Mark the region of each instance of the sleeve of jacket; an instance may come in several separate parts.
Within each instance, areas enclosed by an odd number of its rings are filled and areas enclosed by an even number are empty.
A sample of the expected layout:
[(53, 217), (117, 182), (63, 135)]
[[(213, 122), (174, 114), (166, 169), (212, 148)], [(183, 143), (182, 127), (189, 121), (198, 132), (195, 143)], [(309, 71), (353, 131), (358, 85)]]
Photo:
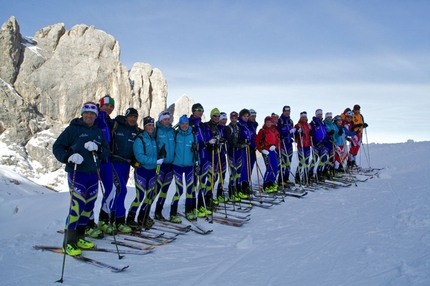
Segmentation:
[(71, 145), (73, 143), (71, 139), (71, 129), (69, 125), (63, 132), (62, 132), (54, 143), (52, 149), (53, 147), (53, 153), (55, 157), (59, 162), (63, 163), (67, 163), (67, 159), (74, 153), (74, 151)]

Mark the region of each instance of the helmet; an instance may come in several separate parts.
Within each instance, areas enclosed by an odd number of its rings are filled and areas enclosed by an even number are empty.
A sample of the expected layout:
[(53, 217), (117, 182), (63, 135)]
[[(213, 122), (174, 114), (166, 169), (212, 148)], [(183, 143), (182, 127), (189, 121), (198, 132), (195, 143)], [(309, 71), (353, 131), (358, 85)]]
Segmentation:
[(348, 116), (353, 117), (354, 115), (355, 114), (351, 111), (347, 111), (345, 115)]

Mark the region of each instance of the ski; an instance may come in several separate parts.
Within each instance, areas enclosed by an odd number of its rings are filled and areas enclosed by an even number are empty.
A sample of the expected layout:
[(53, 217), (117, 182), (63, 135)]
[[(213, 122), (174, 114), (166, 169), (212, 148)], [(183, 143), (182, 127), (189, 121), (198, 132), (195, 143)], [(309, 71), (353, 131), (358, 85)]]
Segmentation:
[[(86, 263), (94, 265), (98, 267), (111, 269), (112, 272), (121, 272), (128, 268), (130, 266), (119, 267), (113, 266), (92, 258), (87, 257), (82, 255), (77, 255), (79, 256), (70, 256), (77, 260), (79, 260)], [(49, 248), (45, 248), (41, 250), (45, 250), (60, 254), (64, 254), (61, 248), (55, 248), (57, 249)], [(36, 249), (42, 249), (35, 246), (32, 246)]]
[(286, 188), (282, 191), (286, 196), (290, 196), (298, 198), (301, 198), (308, 194), (308, 192), (303, 189), (297, 187), (293, 187), (291, 188)]
[(167, 221), (156, 220), (156, 223), (158, 223), (164, 226), (167, 226), (171, 228), (175, 229), (179, 231), (186, 232), (190, 231), (191, 225), (186, 225), (182, 223), (174, 223), (170, 221), (165, 220)]
[[(234, 214), (230, 211), (227, 211), (227, 215), (228, 217), (232, 217), (240, 219), (246, 219), (250, 217), (252, 215), (250, 214), (242, 215)], [(224, 209), (220, 208), (216, 208), (215, 211), (215, 213), (222, 215), (225, 215), (226, 213)]]
[(242, 226), (245, 222), (240, 222), (231, 220), (224, 218), (217, 217), (213, 217), (212, 219), (213, 221), (221, 224), (233, 226), (238, 227)]
[[(124, 237), (123, 239), (127, 241), (130, 241), (147, 245), (154, 246), (161, 246), (166, 244), (172, 241), (165, 240), (158, 242), (147, 240), (142, 238), (134, 237)], [(117, 241), (117, 242), (118, 245), (122, 245), (118, 243), (122, 243)], [(110, 243), (115, 244), (115, 242), (113, 241)]]
[(200, 234), (204, 235), (209, 233), (213, 231), (214, 230), (209, 230), (200, 225), (196, 220), (188, 220), (184, 213), (180, 212), (178, 212), (178, 215), (183, 217), (192, 224), (191, 229), (193, 231), (199, 234)]
[(237, 212), (243, 213), (247, 213), (251, 211), (252, 209), (252, 204), (251, 206), (247, 205), (248, 206), (241, 206), (244, 204), (236, 202), (234, 203), (233, 203), (229, 201), (226, 205), (225, 208), (227, 208), (227, 210)]
[(325, 182), (332, 184), (333, 184), (343, 187), (349, 187), (353, 184), (350, 183), (342, 182), (334, 180), (325, 180)]
[(213, 218), (222, 219), (228, 220), (234, 222), (245, 223), (251, 220), (251, 218), (250, 217), (242, 219), (233, 217), (226, 216), (218, 213), (213, 213)]
[[(134, 251), (135, 250), (119, 250), (120, 255), (121, 254), (127, 254), (144, 255), (150, 253), (155, 248), (151, 247), (153, 248), (146, 249), (142, 249)], [(91, 251), (104, 252), (108, 252), (117, 253), (117, 249), (101, 248), (96, 246), (95, 248), (89, 249), (84, 249), (81, 251)], [(62, 248), (57, 246), (56, 246), (34, 245), (36, 246), (32, 246), (36, 249), (45, 249), (43, 250), (56, 249), (62, 251)]]

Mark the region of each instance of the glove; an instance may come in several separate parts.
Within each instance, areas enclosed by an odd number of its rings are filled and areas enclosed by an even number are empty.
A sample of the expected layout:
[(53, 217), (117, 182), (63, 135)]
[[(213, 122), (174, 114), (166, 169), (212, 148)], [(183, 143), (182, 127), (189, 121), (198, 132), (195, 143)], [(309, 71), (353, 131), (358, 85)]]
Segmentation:
[(352, 142), (351, 138), (349, 137), (347, 137), (346, 140), (350, 142)]
[(84, 148), (91, 152), (93, 151), (97, 151), (98, 149), (98, 145), (95, 143), (91, 141), (89, 141), (84, 144)]
[(209, 140), (208, 143), (214, 145), (216, 143), (216, 139), (213, 138)]
[(302, 129), (300, 127), (297, 131), (298, 133), (302, 133)]
[(366, 124), (365, 122), (363, 126), (365, 127), (363, 128), (365, 128), (369, 127), (368, 126), (367, 122)]
[(275, 151), (276, 150), (276, 146), (275, 145), (271, 145), (273, 146), (270, 146), (269, 150), (271, 151)]
[(334, 130), (330, 130), (328, 133), (330, 136), (334, 134), (336, 132)]
[(293, 127), (290, 131), (291, 134), (294, 134), (296, 131), (295, 127), (294, 129)]
[(338, 132), (338, 135), (342, 135), (343, 134), (343, 130), (341, 128)]
[(164, 159), (162, 158), (157, 160), (157, 165), (161, 165), (163, 163)]
[(269, 154), (269, 151), (264, 149), (261, 151), (262, 154), (267, 155)]
[(76, 154), (73, 154), (68, 158), (68, 162), (76, 164), (80, 165), (78, 164), (81, 164), (84, 160), (84, 158), (78, 153), (74, 153)]

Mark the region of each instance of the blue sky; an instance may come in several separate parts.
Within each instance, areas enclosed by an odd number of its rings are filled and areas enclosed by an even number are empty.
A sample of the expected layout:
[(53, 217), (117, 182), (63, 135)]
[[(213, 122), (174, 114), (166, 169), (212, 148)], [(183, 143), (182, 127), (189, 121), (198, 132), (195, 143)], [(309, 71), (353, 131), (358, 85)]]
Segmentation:
[(227, 112), (249, 107), (257, 110), (259, 122), (272, 112), (280, 113), (284, 105), (292, 106), (292, 119), (297, 122), (300, 111), (306, 110), (311, 115), (318, 108), (338, 114), (346, 108), (359, 103), (368, 125), (368, 142), (384, 143), (430, 140), (430, 124), (428, 118), (430, 106), (430, 21), (428, 17), (430, 1), (140, 1), (8, 1), (0, 0), (0, 20), (2, 24), (12, 15), (16, 17), (23, 35), (30, 36), (43, 27), (62, 22), (69, 29), (77, 24), (93, 25), (115, 37), (121, 45), (121, 61), (129, 70), (135, 62), (145, 62), (161, 70), (169, 85), (169, 105), (184, 93), (202, 103), (208, 113), (214, 107)]

